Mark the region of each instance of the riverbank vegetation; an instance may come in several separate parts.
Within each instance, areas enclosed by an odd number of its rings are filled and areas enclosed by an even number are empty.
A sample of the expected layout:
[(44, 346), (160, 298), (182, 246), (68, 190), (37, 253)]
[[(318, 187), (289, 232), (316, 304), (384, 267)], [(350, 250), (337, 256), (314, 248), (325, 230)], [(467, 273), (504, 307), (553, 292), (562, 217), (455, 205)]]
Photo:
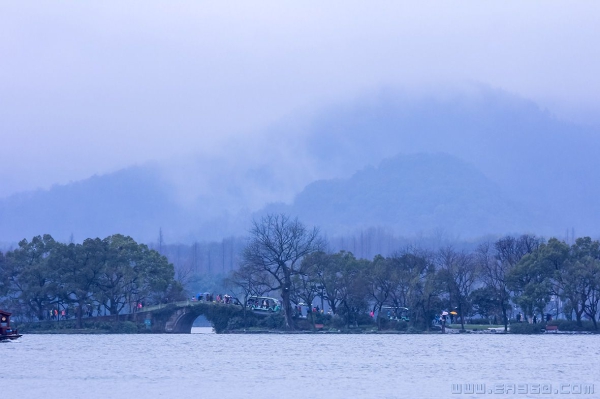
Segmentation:
[(176, 300), (183, 298), (183, 287), (174, 278), (174, 268), (164, 256), (142, 244), (138, 244), (130, 237), (116, 234), (102, 239), (87, 239), (80, 244), (56, 242), (50, 235), (36, 236), (30, 241), (22, 239), (17, 248), (0, 255), (0, 295), (3, 307), (10, 309), (21, 322), (52, 320), (56, 321), (75, 318), (77, 327), (81, 329), (83, 316), (115, 315), (133, 310), (137, 307)]
[[(329, 251), (327, 242), (315, 228), (308, 228), (300, 222), (285, 215), (268, 215), (254, 222), (245, 247), (241, 248), (233, 269), (220, 285), (241, 308), (241, 312), (218, 319), (219, 331), (265, 330), (358, 332), (371, 330), (405, 332), (438, 331), (441, 312), (446, 311), (456, 330), (483, 330), (500, 325), (514, 333), (540, 332), (548, 325), (563, 331), (597, 331), (600, 299), (600, 242), (582, 236), (569, 244), (555, 238), (546, 239), (532, 235), (508, 236), (480, 243), (477, 247), (467, 250), (445, 245), (436, 249), (405, 246), (386, 256), (377, 255), (370, 259), (359, 258), (349, 251)], [(140, 306), (172, 302), (190, 297), (194, 288), (185, 289), (185, 279), (176, 278), (174, 267), (165, 256), (143, 244), (136, 243), (132, 238), (117, 234), (101, 239), (86, 239), (81, 244), (56, 242), (49, 234), (21, 241), (17, 248), (0, 255), (0, 305), (14, 312), (14, 319), (20, 322), (68, 321), (74, 325), (55, 323), (49, 329), (84, 328), (85, 316), (115, 316), (134, 311)], [(256, 318), (247, 301), (250, 296), (270, 296), (280, 300), (282, 312)], [(31, 323), (31, 329), (43, 329), (44, 323)], [(105, 326), (108, 331), (123, 328)], [(89, 328), (103, 330), (102, 325)]]
[[(303, 328), (304, 320), (291, 318), (301, 304), (309, 304), (307, 317), (311, 326), (323, 324), (325, 328), (342, 325), (347, 329), (370, 323), (376, 324), (379, 330), (409, 327), (415, 330), (430, 330), (443, 310), (447, 310), (450, 318), (464, 330), (470, 321), (501, 324), (507, 332), (509, 324), (536, 324), (562, 317), (562, 328), (582, 330), (585, 325), (597, 330), (598, 306), (600, 299), (600, 243), (588, 237), (579, 238), (571, 245), (554, 238), (547, 240), (533, 235), (507, 236), (492, 242), (484, 242), (471, 252), (455, 250), (451, 245), (434, 251), (411, 247), (403, 248), (390, 256), (375, 256), (372, 260), (358, 259), (350, 252), (329, 253), (323, 250), (315, 230), (307, 229), (299, 222), (283, 216), (270, 215), (255, 223), (250, 242), (244, 253), (242, 266), (229, 277), (229, 285), (239, 298), (279, 293), (284, 301), (285, 329)], [(304, 251), (301, 257), (284, 259), (300, 242)], [(326, 321), (317, 320), (326, 309), (330, 316)], [(397, 314), (396, 309), (405, 309), (406, 316)], [(320, 243), (307, 250), (305, 243)], [(541, 331), (543, 324), (529, 328)]]
[(100, 321), (94, 320), (89, 320), (83, 319), (80, 325), (76, 320), (48, 320), (36, 322), (26, 322), (20, 324), (20, 331), (27, 334), (122, 334), (126, 334), (149, 333), (150, 331), (144, 324), (136, 323), (129, 321), (115, 321), (114, 318), (111, 320)]

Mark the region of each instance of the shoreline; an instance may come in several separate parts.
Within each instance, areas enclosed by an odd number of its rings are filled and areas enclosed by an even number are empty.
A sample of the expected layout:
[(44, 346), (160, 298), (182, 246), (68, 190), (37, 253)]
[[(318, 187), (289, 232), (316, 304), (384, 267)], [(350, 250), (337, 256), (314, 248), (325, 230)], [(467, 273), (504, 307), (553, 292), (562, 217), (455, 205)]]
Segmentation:
[[(255, 330), (245, 329), (247, 330), (230, 330), (215, 334), (231, 335), (252, 334), (316, 335), (332, 334), (343, 335), (474, 335), (569, 335), (599, 335), (600, 331), (595, 332), (591, 331), (558, 331), (534, 333), (514, 333), (501, 331), (471, 330), (462, 331), (455, 330), (447, 331), (443, 334), (439, 331), (413, 331), (409, 332), (403, 331), (385, 330), (381, 331), (375, 330), (319, 330), (315, 331), (299, 330), (286, 331), (286, 330), (259, 329)], [(60, 330), (41, 330), (24, 332), (24, 336), (27, 335), (121, 335), (179, 335), (188, 333), (167, 333), (145, 332), (114, 332), (98, 329), (68, 329)]]

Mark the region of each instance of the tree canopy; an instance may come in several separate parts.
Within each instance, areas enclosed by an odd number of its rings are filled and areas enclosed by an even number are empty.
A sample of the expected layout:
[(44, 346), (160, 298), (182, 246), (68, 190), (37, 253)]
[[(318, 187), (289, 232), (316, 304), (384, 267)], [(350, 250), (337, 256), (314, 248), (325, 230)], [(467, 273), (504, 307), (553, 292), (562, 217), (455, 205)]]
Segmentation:
[(325, 242), (320, 236), (317, 228), (307, 229), (302, 223), (283, 214), (275, 215), (270, 214), (258, 220), (253, 220), (249, 241), (243, 253), (243, 261), (245, 266), (253, 269), (260, 273), (267, 273), (272, 276), (277, 285), (272, 289), (280, 291), (282, 299), (284, 313), (286, 317), (286, 327), (292, 330), (294, 325), (292, 320), (291, 293), (293, 285), (292, 278), (299, 273), (302, 259), (312, 253), (324, 249)]
[(51, 317), (54, 311), (73, 311), (80, 323), (83, 313), (96, 314), (107, 313), (114, 316), (125, 310), (132, 310), (138, 303), (150, 304), (181, 297), (184, 288), (174, 280), (174, 268), (164, 256), (142, 244), (138, 244), (130, 237), (117, 234), (101, 239), (87, 239), (81, 244), (56, 242), (50, 235), (36, 236), (31, 241), (22, 240), (16, 249), (9, 251), (1, 257), (2, 265), (0, 272), (0, 296), (6, 306), (31, 319), (43, 320)]

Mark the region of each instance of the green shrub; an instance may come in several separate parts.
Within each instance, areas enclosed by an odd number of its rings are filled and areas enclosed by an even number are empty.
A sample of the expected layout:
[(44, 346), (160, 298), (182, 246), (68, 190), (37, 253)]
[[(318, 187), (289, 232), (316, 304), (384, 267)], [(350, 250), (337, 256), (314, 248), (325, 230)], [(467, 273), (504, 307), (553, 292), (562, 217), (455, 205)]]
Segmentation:
[[(220, 333), (228, 329), (229, 320), (235, 317), (243, 317), (243, 311), (241, 307), (217, 304), (217, 305), (206, 304), (204, 307), (204, 314), (208, 320), (212, 323), (215, 332)], [(252, 312), (247, 312), (247, 320), (251, 319), (253, 316)]]
[(582, 325), (578, 326), (576, 321), (562, 320), (553, 320), (546, 323), (549, 325), (553, 325), (558, 326), (558, 331), (598, 331), (594, 327), (593, 321), (582, 321)]
[(389, 318), (385, 317), (379, 317), (377, 321), (377, 322), (382, 330), (387, 330), (385, 329), (393, 328), (395, 325), (395, 321), (393, 320), (389, 320)]
[(339, 329), (342, 329), (346, 327), (346, 322), (343, 318), (338, 315), (336, 315), (332, 317), (331, 323), (332, 327)]
[(357, 320), (358, 325), (362, 326), (367, 325), (374, 325), (375, 321), (373, 317), (372, 318), (369, 314), (363, 313), (359, 313), (356, 318)]
[(231, 331), (232, 330), (239, 330), (244, 328), (244, 322), (243, 317), (237, 317), (237, 316), (230, 319), (229, 320), (227, 326), (227, 330)]
[(296, 321), (296, 325), (297, 329), (302, 330), (311, 330), (312, 328), (310, 319), (297, 319)]
[(510, 334), (537, 334), (542, 333), (542, 329), (544, 329), (545, 325), (541, 323), (534, 324), (524, 323), (515, 323), (510, 325)]
[(125, 321), (117, 324), (114, 332), (126, 334), (131, 334), (138, 333), (138, 326), (134, 323), (129, 321)]
[(322, 324), (327, 325), (331, 324), (332, 316), (327, 314), (322, 313), (318, 312), (320, 313), (313, 313), (314, 320), (315, 324)]
[(485, 318), (471, 319), (466, 318), (467, 323), (464, 324), (467, 325), (465, 324), (479, 325), (490, 325), (490, 323), (489, 319)]
[(103, 330), (109, 331), (112, 330), (112, 324), (111, 324), (107, 322), (99, 322), (97, 328)]
[(263, 319), (259, 322), (259, 326), (264, 327), (266, 327), (272, 329), (280, 329), (285, 327), (285, 319), (283, 315), (279, 313), (273, 313), (275, 314), (271, 314)]
[(395, 321), (395, 325), (394, 328), (398, 331), (407, 331), (409, 327), (409, 326), (408, 322), (401, 320), (397, 321)]
[(239, 314), (241, 315), (232, 317), (228, 322), (227, 326), (227, 330), (232, 330), (248, 328), (257, 326), (258, 322), (257, 317), (252, 312), (248, 312), (246, 317), (246, 321), (244, 326), (244, 321), (243, 314)]
[(69, 324), (65, 321), (58, 322), (49, 320), (45, 320), (45, 321), (25, 323), (20, 323), (17, 325), (13, 325), (22, 333), (27, 332), (48, 331), (52, 331), (58, 329), (68, 328)]

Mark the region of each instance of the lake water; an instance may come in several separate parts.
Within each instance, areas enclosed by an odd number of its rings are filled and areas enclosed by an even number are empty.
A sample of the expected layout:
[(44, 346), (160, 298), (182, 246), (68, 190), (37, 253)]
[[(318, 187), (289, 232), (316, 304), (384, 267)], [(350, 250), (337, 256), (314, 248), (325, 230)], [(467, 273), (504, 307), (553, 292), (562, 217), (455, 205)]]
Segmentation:
[[(297, 399), (314, 398), (340, 399), (355, 398), (452, 398), (600, 397), (600, 335), (546, 335), (542, 336), (482, 335), (226, 335), (212, 334), (210, 328), (194, 328), (194, 335), (26, 335), (17, 342), (0, 344), (2, 371), (0, 375), (0, 398), (28, 399), (33, 398), (53, 399), (84, 398), (91, 399), (152, 398), (223, 398)], [(552, 385), (552, 394), (512, 394), (511, 384), (528, 384), (528, 392), (543, 383)], [(485, 394), (463, 393), (451, 393), (453, 384), (485, 383)], [(559, 388), (566, 392), (582, 384), (594, 384), (594, 395), (555, 394)], [(504, 394), (486, 392), (503, 384)]]

